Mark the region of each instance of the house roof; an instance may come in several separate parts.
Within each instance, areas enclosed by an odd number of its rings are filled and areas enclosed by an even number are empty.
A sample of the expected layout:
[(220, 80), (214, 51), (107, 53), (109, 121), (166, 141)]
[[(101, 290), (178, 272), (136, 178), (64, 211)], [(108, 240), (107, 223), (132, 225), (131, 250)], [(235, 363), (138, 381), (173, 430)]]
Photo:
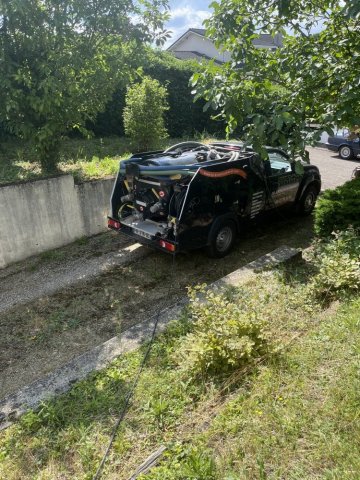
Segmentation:
[(192, 58), (200, 60), (203, 59), (210, 60), (214, 60), (214, 64), (215, 63), (220, 65), (225, 63), (221, 61), (208, 56), (208, 55), (195, 51), (176, 51), (172, 53), (174, 54), (176, 58), (181, 59), (188, 59)]
[[(254, 39), (253, 43), (256, 45), (268, 47), (278, 47), (282, 45), (281, 39), (281, 35), (277, 35), (276, 34), (274, 38), (271, 34), (260, 34), (259, 38)], [(198, 28), (190, 28), (185, 32), (166, 49), (171, 50), (179, 43), (180, 43), (183, 38), (191, 32), (203, 37), (205, 37), (206, 30)]]
[(183, 38), (191, 32), (203, 37), (205, 37), (205, 29), (201, 29), (191, 28), (185, 32), (168, 47), (167, 50), (171, 50), (179, 43), (180, 43)]
[(276, 47), (281, 45), (281, 39), (279, 42), (279, 37), (277, 36), (274, 37), (270, 34), (260, 34), (259, 38), (254, 39), (253, 42), (254, 45), (259, 45), (272, 47)]
[(206, 30), (204, 29), (191, 28), (187, 31), (191, 31), (200, 35), (205, 36), (205, 34)]

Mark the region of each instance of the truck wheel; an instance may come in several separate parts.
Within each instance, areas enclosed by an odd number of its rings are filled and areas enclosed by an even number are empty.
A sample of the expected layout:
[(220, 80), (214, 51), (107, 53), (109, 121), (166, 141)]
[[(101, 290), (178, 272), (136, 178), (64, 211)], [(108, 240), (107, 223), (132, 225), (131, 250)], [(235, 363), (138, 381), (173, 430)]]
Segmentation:
[(210, 257), (215, 258), (221, 258), (225, 256), (229, 253), (233, 246), (236, 236), (236, 224), (231, 220), (227, 219), (218, 224), (214, 230), (210, 232), (209, 241), (207, 248), (207, 253)]
[(298, 213), (302, 215), (310, 215), (313, 210), (315, 206), (318, 195), (318, 190), (315, 186), (311, 185), (306, 188), (306, 189), (301, 198), (298, 205)]
[(339, 156), (343, 159), (352, 159), (353, 157), (353, 153), (352, 149), (348, 146), (346, 145), (344, 145), (340, 147), (339, 152)]

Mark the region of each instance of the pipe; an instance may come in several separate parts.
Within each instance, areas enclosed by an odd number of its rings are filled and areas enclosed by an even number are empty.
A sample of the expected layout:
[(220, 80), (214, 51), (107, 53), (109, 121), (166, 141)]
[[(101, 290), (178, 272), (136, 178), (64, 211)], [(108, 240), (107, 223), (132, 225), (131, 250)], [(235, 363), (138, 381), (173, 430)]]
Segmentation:
[(183, 147), (193, 147), (192, 149), (198, 148), (201, 147), (205, 148), (209, 150), (210, 148), (209, 146), (201, 143), (202, 142), (190, 141), (185, 141), (172, 146), (165, 150), (164, 149), (164, 153), (168, 153), (169, 152), (178, 150), (180, 147), (180, 149)]

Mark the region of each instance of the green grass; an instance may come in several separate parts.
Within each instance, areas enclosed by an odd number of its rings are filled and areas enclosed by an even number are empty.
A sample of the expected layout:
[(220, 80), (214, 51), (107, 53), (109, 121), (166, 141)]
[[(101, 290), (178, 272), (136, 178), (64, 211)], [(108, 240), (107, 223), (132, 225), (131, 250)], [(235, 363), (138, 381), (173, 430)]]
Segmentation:
[[(76, 139), (66, 139), (62, 141), (60, 152), (60, 161), (59, 170), (65, 173), (70, 172), (74, 172), (79, 179), (93, 178), (94, 170), (98, 176), (109, 175), (109, 162), (105, 163), (105, 173), (95, 169), (98, 162), (102, 162), (104, 158), (111, 158), (118, 166), (118, 162), (128, 151), (128, 144), (126, 139), (117, 137), (108, 137), (110, 138)], [(32, 145), (23, 142), (17, 139), (13, 139), (0, 142), (0, 184), (12, 182), (42, 178), (42, 172)]]
[(98, 157), (94, 157), (89, 161), (78, 161), (71, 163), (60, 162), (58, 166), (62, 172), (72, 174), (77, 181), (92, 180), (116, 175), (119, 169), (119, 162), (121, 159), (128, 158), (131, 154), (129, 153), (123, 156), (107, 157), (101, 159)]
[(358, 392), (360, 387), (357, 367), (359, 360), (359, 336), (358, 325), (360, 309), (360, 300), (343, 304), (337, 314), (318, 319), (313, 328), (293, 344), (280, 361), (271, 362), (261, 367), (249, 391), (234, 396), (220, 411), (209, 432), (197, 441), (210, 443), (217, 454), (219, 470), (225, 476), (237, 475), (233, 478), (271, 478), (302, 479), (306, 478), (339, 479), (358, 479), (360, 463), (357, 451), (360, 445), (360, 424), (358, 418), (359, 407)]
[[(130, 154), (130, 143), (129, 139), (121, 137), (106, 137), (104, 138), (80, 139), (63, 139), (60, 150), (60, 161), (58, 167), (60, 172), (73, 174), (77, 181), (82, 181), (103, 178), (110, 175), (116, 175), (120, 159), (127, 158)], [(36, 153), (31, 145), (20, 140), (16, 139), (12, 139), (0, 142), (0, 185), (15, 182), (43, 178), (43, 177)], [(182, 141), (182, 139), (165, 139), (161, 147), (164, 148), (172, 144)]]
[[(120, 429), (104, 473), (106, 479), (127, 479), (141, 462), (163, 443), (168, 449), (159, 466), (146, 476), (147, 480), (314, 479), (357, 479), (360, 468), (359, 372), (360, 350), (360, 296), (341, 297), (341, 301), (326, 306), (314, 297), (309, 298), (307, 283), (313, 273), (305, 264), (289, 269), (278, 274), (265, 272), (240, 288), (226, 292), (232, 302), (248, 306), (256, 305), (258, 314), (267, 316), (271, 353), (256, 359), (248, 365), (222, 378), (206, 377), (196, 382), (188, 375), (179, 352), (185, 337), (193, 329), (187, 313), (155, 341), (150, 359), (142, 376), (126, 418)], [(91, 479), (106, 447), (113, 426), (144, 353), (144, 348), (117, 359), (104, 370), (75, 385), (70, 392), (52, 401), (44, 403), (38, 412), (30, 412), (14, 425), (0, 434), (0, 479)]]

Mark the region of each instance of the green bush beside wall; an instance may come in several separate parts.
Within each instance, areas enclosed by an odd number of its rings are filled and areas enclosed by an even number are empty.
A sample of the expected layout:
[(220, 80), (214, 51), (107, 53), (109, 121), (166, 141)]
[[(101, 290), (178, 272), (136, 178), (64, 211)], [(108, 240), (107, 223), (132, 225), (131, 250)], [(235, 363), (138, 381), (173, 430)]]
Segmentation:
[(333, 190), (327, 190), (318, 201), (318, 205), (315, 212), (315, 233), (321, 237), (328, 237), (333, 231), (340, 230), (344, 230), (351, 225), (355, 228), (360, 228), (360, 177), (359, 178), (349, 181)]

